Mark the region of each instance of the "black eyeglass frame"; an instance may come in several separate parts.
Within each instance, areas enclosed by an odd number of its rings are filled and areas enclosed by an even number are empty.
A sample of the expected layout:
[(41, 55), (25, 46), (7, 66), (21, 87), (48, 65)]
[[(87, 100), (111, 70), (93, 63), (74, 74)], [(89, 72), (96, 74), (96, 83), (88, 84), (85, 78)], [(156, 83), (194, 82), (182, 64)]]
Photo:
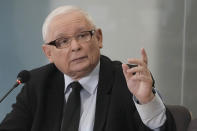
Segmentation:
[[(58, 38), (48, 43), (45, 44), (47, 45), (51, 45), (57, 47), (55, 48), (59, 48), (56, 43), (56, 41), (63, 38), (63, 37), (59, 38)], [(95, 29), (91, 29), (93, 30), (85, 31), (78, 33), (79, 34), (87, 32), (89, 32), (91, 36), (91, 38), (92, 40), (92, 36), (95, 34), (96, 30)], [(73, 37), (77, 36), (77, 34), (75, 34), (75, 35), (69, 38), (66, 39), (69, 39)], [(60, 49), (61, 49), (61, 48), (60, 47)]]

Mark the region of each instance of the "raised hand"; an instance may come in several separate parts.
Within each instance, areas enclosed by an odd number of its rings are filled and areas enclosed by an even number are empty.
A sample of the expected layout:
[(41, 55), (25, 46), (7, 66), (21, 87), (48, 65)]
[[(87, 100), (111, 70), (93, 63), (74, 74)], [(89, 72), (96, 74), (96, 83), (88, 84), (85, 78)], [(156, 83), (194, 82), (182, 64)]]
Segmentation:
[(131, 58), (133, 59), (128, 59), (128, 63), (130, 64), (134, 64), (138, 65), (137, 67), (129, 68), (127, 64), (122, 64), (122, 67), (124, 75), (126, 79), (127, 85), (131, 93), (138, 99), (141, 104), (145, 104), (152, 100), (154, 97), (154, 95), (152, 91), (152, 85), (153, 81), (151, 75), (151, 74), (147, 66), (148, 64), (148, 58), (144, 48), (142, 48), (141, 51), (141, 59), (137, 59)]

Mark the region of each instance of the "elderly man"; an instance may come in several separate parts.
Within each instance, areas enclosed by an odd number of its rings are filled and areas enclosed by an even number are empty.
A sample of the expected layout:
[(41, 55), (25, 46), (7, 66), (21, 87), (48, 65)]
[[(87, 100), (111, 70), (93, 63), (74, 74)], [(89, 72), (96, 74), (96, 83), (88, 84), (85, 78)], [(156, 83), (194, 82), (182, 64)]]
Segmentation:
[(95, 26), (91, 18), (86, 12), (79, 8), (74, 6), (63, 6), (54, 10), (46, 19), (43, 25), (43, 38), (45, 43), (42, 47), (45, 54), (51, 63), (31, 71), (31, 80), (27, 82), (18, 96), (16, 102), (13, 106), (13, 110), (6, 117), (0, 125), (0, 131), (87, 131), (147, 131), (152, 130), (159, 131), (176, 131), (173, 119), (170, 113), (165, 107), (158, 95), (153, 88), (153, 79), (147, 67), (148, 58), (144, 49), (141, 50), (141, 59), (128, 59), (128, 63), (138, 65), (130, 69), (127, 64), (122, 64), (117, 61), (112, 61), (108, 58), (100, 54), (100, 50), (103, 46), (102, 41), (102, 31)]

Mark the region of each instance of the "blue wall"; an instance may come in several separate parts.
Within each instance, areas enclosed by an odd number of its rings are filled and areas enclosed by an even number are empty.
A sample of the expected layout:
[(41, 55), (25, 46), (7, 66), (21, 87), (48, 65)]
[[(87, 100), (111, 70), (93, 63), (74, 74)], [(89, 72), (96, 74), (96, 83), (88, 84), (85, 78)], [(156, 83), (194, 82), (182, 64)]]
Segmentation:
[[(0, 89), (0, 99), (15, 82), (17, 74), (21, 70), (25, 69), (29, 70), (36, 67), (40, 66), (47, 62), (47, 61), (43, 53), (42, 54), (41, 46), (43, 42), (42, 40), (41, 29), (44, 19), (48, 13), (48, 7), (49, 9), (48, 1), (44, 0), (5, 0), (1, 0), (0, 3), (0, 84), (1, 82)], [(15, 101), (15, 97), (20, 90), (20, 86), (10, 94), (0, 105), (0, 121), (2, 120), (6, 113), (11, 110), (11, 106)]]

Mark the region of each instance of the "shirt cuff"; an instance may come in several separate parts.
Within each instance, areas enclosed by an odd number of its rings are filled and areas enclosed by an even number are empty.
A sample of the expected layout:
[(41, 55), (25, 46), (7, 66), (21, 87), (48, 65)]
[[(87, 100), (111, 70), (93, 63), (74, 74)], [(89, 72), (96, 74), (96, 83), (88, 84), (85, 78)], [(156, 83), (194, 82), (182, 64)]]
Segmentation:
[(155, 96), (149, 103), (145, 104), (138, 104), (135, 97), (133, 97), (134, 102), (138, 112), (141, 118), (143, 123), (151, 129), (155, 129), (160, 127), (165, 123), (166, 119), (166, 113), (165, 115), (166, 109), (162, 101), (157, 92), (156, 91)]

